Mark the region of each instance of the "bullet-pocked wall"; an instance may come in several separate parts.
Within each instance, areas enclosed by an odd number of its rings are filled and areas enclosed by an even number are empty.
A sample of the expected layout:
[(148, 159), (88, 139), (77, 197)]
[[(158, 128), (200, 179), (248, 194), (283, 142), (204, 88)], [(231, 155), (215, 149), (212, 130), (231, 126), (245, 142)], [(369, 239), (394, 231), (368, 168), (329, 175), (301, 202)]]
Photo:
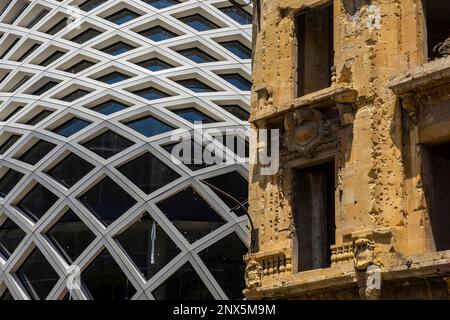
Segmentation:
[[(248, 169), (246, 162), (181, 164), (170, 156), (174, 147), (173, 134), (182, 131), (191, 132), (200, 121), (204, 128), (216, 128), (220, 133), (233, 128), (243, 140), (248, 129), (251, 62), (251, 7), (237, 8), (226, 0), (16, 0), (0, 2), (0, 299), (241, 299), (244, 286), (244, 263), (241, 258), (247, 251), (247, 218), (245, 214)], [(218, 158), (234, 152), (220, 144)]]

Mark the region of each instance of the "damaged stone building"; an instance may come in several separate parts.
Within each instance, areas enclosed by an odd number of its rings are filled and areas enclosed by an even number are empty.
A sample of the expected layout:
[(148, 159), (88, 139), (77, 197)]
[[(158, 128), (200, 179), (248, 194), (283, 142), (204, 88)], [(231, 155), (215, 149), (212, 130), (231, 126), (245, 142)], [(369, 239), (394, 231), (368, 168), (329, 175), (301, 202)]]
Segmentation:
[[(450, 171), (450, 1), (433, 0), (254, 0), (254, 33), (255, 39), (251, 120), (253, 129), (280, 129), (280, 169), (275, 175), (262, 175), (263, 164), (250, 166), (250, 215), (252, 219), (251, 249), (246, 257), (246, 298), (251, 299), (448, 299), (450, 280)], [(259, 150), (267, 147), (261, 139), (256, 146)]]

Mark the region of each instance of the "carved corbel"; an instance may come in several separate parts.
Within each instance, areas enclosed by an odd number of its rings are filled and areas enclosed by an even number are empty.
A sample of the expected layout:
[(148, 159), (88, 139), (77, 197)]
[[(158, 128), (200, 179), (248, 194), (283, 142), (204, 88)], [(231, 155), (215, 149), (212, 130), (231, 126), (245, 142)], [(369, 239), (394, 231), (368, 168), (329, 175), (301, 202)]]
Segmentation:
[(245, 271), (245, 280), (247, 289), (253, 289), (259, 287), (261, 287), (262, 283), (262, 279), (263, 271), (262, 267), (256, 260), (252, 259), (247, 263), (247, 265)]
[(374, 242), (366, 238), (360, 238), (355, 241), (354, 248), (354, 266), (357, 271), (365, 271), (369, 266), (369, 265), (373, 264), (374, 260), (375, 253), (374, 252), (375, 246)]
[(337, 103), (337, 108), (340, 115), (341, 122), (343, 126), (349, 125), (353, 124), (354, 120), (354, 116), (353, 105), (349, 103)]
[(417, 116), (418, 110), (417, 101), (415, 95), (411, 93), (410, 93), (403, 95), (401, 98), (402, 107), (407, 111), (410, 118), (413, 123), (416, 124), (417, 122)]
[(258, 107), (259, 109), (263, 109), (265, 106), (274, 104), (273, 103), (273, 91), (270, 87), (266, 86), (259, 86), (255, 88), (254, 89), (257, 95)]

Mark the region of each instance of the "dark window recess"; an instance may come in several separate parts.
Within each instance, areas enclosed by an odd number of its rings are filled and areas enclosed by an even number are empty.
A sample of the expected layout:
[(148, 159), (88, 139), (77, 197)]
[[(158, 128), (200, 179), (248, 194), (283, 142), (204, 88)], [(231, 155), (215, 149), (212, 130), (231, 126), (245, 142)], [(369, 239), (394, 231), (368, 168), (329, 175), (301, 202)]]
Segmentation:
[(178, 51), (177, 52), (187, 58), (197, 63), (203, 63), (214, 62), (219, 61), (213, 57), (212, 56), (197, 48), (189, 48), (191, 49), (186, 49)]
[(164, 28), (160, 26), (156, 26), (146, 30), (139, 32), (141, 35), (156, 42), (157, 42), (169, 39), (178, 36), (177, 34)]
[(49, 175), (65, 186), (69, 188), (76, 184), (80, 180), (88, 174), (94, 167), (92, 164), (72, 153), (71, 153), (51, 169), (48, 172)]
[(108, 1), (109, 0), (89, 0), (80, 4), (79, 7), (82, 10), (88, 12), (100, 5)]
[(54, 132), (65, 137), (68, 137), (80, 131), (91, 124), (92, 123), (85, 120), (74, 117), (64, 123), (51, 131)]
[(17, 107), (5, 117), (2, 121), (8, 121), (10, 119), (20, 111), (23, 107), (24, 106), (20, 106), (18, 107)]
[(114, 113), (125, 109), (129, 107), (129, 106), (120, 102), (111, 99), (110, 101), (105, 102), (93, 107), (92, 110), (101, 113), (105, 115), (109, 115)]
[(23, 4), (23, 5), (17, 12), (13, 17), (13, 18), (6, 22), (7, 21), (2, 21), (5, 22), (8, 24), (12, 25), (26, 9), (30, 4), (32, 2), (26, 1), (27, 2), (22, 1), (20, 2), (16, 2), (19, 4), (22, 2)]
[(151, 217), (147, 212), (140, 220), (136, 222), (121, 234), (115, 237), (116, 240), (131, 259), (144, 277), (148, 280), (151, 278), (181, 252), (181, 251), (164, 231)]
[(228, 41), (226, 42), (221, 42), (220, 44), (231, 52), (237, 56), (242, 59), (251, 59), (252, 55), (252, 53), (250, 49), (238, 41)]
[(233, 6), (229, 7), (221, 8), (220, 10), (237, 22), (243, 25), (252, 24), (252, 15), (250, 14), (246, 11), (236, 6)]
[(0, 252), (7, 260), (11, 256), (14, 251), (18, 246), (23, 239), (25, 237), (26, 233), (14, 223), (11, 219), (7, 218), (0, 227)]
[(101, 50), (101, 51), (109, 54), (114, 56), (119, 55), (128, 51), (135, 49), (135, 47), (129, 44), (122, 41), (120, 41), (99, 50)]
[[(206, 163), (203, 156), (205, 153), (206, 148), (201, 144), (196, 142), (192, 139), (179, 142), (173, 143), (163, 146), (166, 151), (180, 161), (190, 169), (194, 171), (202, 169), (210, 166), (216, 164), (216, 162), (212, 163)], [(211, 159), (217, 160), (213, 152), (211, 155)], [(177, 146), (177, 150), (173, 149)], [(209, 150), (207, 153), (210, 154)]]
[(130, 78), (130, 76), (124, 74), (117, 71), (115, 71), (113, 72), (98, 78), (96, 80), (103, 82), (110, 85), (119, 82), (126, 80)]
[(226, 174), (221, 175), (211, 178), (205, 180), (206, 183), (212, 185), (211, 189), (229, 208), (239, 216), (246, 215), (246, 211), (248, 207), (248, 183), (246, 179), (242, 177), (239, 173), (234, 171)]
[(71, 39), (69, 39), (73, 42), (80, 44), (84, 43), (96, 37), (102, 33), (102, 32), (92, 28), (89, 28)]
[(183, 22), (192, 28), (198, 31), (205, 31), (219, 28), (219, 26), (200, 15), (199, 14), (196, 14), (189, 16), (178, 19)]
[(35, 43), (23, 54), (17, 59), (18, 62), (22, 62), (24, 60), (36, 50), (40, 47), (40, 44)]
[(233, 135), (224, 135), (219, 137), (215, 137), (217, 140), (218, 138), (220, 142), (224, 144), (226, 148), (230, 150), (239, 157), (242, 158), (248, 158), (249, 156), (249, 144), (247, 140), (239, 136)]
[(49, 210), (58, 199), (58, 197), (51, 192), (40, 184), (38, 182), (32, 189), (16, 206), (28, 217), (33, 221), (36, 222)]
[(63, 29), (68, 25), (69, 21), (67, 17), (65, 17), (61, 19), (61, 20), (48, 30), (46, 32), (47, 34), (54, 35)]
[(146, 69), (154, 72), (163, 70), (175, 67), (157, 58), (153, 58), (142, 62), (136, 63), (140, 66)]
[(5, 289), (5, 290), (1, 296), (0, 297), (0, 301), (13, 301), (14, 299), (12, 295), (8, 289)]
[(42, 61), (39, 65), (42, 66), (47, 66), (55, 61), (64, 55), (65, 55), (65, 52), (61, 51), (57, 51), (53, 53), (48, 57)]
[(0, 146), (0, 155), (4, 154), (8, 149), (18, 141), (21, 136), (19, 135), (12, 135), (1, 145)]
[(72, 102), (81, 98), (84, 96), (89, 94), (91, 92), (83, 89), (76, 89), (76, 90), (68, 94), (60, 99), (60, 100), (68, 102)]
[(105, 159), (107, 159), (123, 151), (133, 145), (133, 142), (119, 135), (112, 131), (107, 131), (84, 143), (83, 142), (83, 146), (93, 152)]
[(298, 245), (297, 260), (298, 272), (329, 267), (331, 263), (331, 246), (335, 244), (335, 167), (334, 160), (326, 163), (306, 168), (295, 170), (294, 177), (295, 202), (294, 205), (294, 221), (296, 228), (296, 234)]
[(240, 90), (245, 91), (250, 91), (252, 86), (252, 83), (245, 78), (239, 74), (220, 74), (222, 75), (218, 75)]
[(141, 0), (143, 1), (146, 3), (147, 3), (158, 9), (161, 9), (178, 4), (181, 2), (177, 0)]
[(102, 253), (82, 272), (81, 277), (82, 284), (90, 296), (90, 299), (104, 301), (108, 300), (115, 301), (119, 301), (130, 300), (136, 292), (136, 290), (109, 252), (105, 248)]
[(34, 17), (26, 27), (26, 28), (30, 29), (35, 26), (38, 22), (42, 20), (42, 18), (48, 14), (49, 12), (49, 10), (45, 9), (43, 9)]
[(450, 4), (448, 1), (436, 0), (428, 0), (424, 2), (426, 18), (427, 30), (428, 58), (432, 60), (450, 55), (450, 18), (448, 13), (450, 12)]
[(16, 272), (17, 276), (19, 277), (20, 281), (32, 300), (44, 300), (49, 294), (59, 279), (58, 275), (42, 253), (38, 248), (35, 248), (18, 270)]
[(30, 75), (26, 75), (28, 76), (25, 76), (12, 87), (8, 92), (13, 93), (15, 92), (29, 80), (33, 77)]
[(234, 232), (232, 234), (220, 240), (198, 254), (216, 280), (227, 295), (229, 299), (236, 300), (241, 300), (244, 298), (242, 292), (245, 286), (244, 284), (245, 264), (242, 258), (248, 251), (247, 247), (242, 242)]
[(448, 209), (450, 204), (450, 199), (445, 192), (450, 188), (450, 143), (446, 143), (434, 146), (424, 146), (422, 149), (422, 174), (424, 185), (426, 202), (429, 209), (429, 222), (431, 229), (429, 233), (432, 239), (432, 247), (437, 251), (450, 250), (450, 235), (448, 231), (448, 226), (450, 222), (450, 217), (448, 213)]
[(222, 217), (217, 214), (214, 210), (192, 187), (189, 187), (158, 203), (157, 205), (160, 209), (187, 240), (192, 243), (202, 238), (211, 232), (223, 225), (225, 222)]
[(302, 96), (331, 86), (332, 67), (334, 63), (333, 32), (333, 5), (320, 8), (309, 10), (299, 15), (297, 19), (298, 57), (298, 96)]
[(87, 60), (83, 60), (66, 69), (65, 71), (71, 73), (75, 74), (80, 72), (94, 65), (95, 65), (95, 63)]
[(123, 174), (146, 194), (149, 194), (172, 182), (180, 177), (177, 173), (166, 165), (160, 160), (148, 152), (135, 159), (119, 167), (118, 170)]
[(44, 157), (52, 150), (54, 149), (56, 145), (52, 143), (48, 142), (44, 140), (40, 140), (31, 147), (23, 154), (18, 158), (19, 160), (29, 164), (31, 165), (35, 165), (37, 163)]
[(241, 107), (238, 105), (221, 105), (220, 107), (222, 108), (233, 115), (239, 119), (243, 121), (248, 121), (248, 120), (250, 116), (249, 112), (245, 110)]
[(80, 219), (70, 208), (56, 223), (46, 234), (48, 238), (53, 244), (58, 251), (65, 259), (71, 265), (89, 245), (95, 238), (94, 234)]
[(166, 93), (162, 91), (155, 88), (149, 87), (151, 88), (147, 88), (139, 90), (132, 92), (132, 93), (142, 97), (149, 100), (161, 99), (162, 98), (168, 97), (170, 96)]
[(197, 108), (186, 108), (182, 109), (172, 110), (172, 112), (173, 112), (182, 118), (192, 123), (204, 123), (204, 124), (217, 122), (217, 121), (196, 109)]
[(22, 178), (24, 175), (23, 173), (16, 171), (12, 169), (8, 169), (4, 175), (0, 178), (0, 196), (4, 198), (8, 195), (8, 194), (18, 183)]
[(152, 293), (157, 300), (213, 300), (213, 297), (203, 282), (190, 263), (189, 262), (184, 265), (160, 286), (152, 292)]
[(159, 120), (154, 117), (150, 116), (146, 116), (141, 118), (124, 123), (124, 124), (147, 137), (150, 137), (159, 134), (165, 133), (173, 130), (174, 128)]
[(175, 81), (179, 84), (197, 93), (212, 92), (218, 91), (216, 90), (197, 79), (187, 79), (183, 80)]
[(46, 118), (51, 114), (53, 113), (53, 111), (47, 110), (43, 110), (26, 122), (25, 124), (33, 126), (37, 124)]
[(43, 85), (33, 92), (32, 95), (41, 95), (56, 86), (60, 82), (53, 81), (49, 81)]
[(126, 8), (105, 17), (105, 19), (116, 24), (120, 25), (130, 21), (140, 16), (139, 14), (133, 11)]
[(8, 54), (21, 38), (19, 37), (15, 39), (8, 48), (4, 51), (3, 52), (0, 56), (0, 59), (2, 59)]

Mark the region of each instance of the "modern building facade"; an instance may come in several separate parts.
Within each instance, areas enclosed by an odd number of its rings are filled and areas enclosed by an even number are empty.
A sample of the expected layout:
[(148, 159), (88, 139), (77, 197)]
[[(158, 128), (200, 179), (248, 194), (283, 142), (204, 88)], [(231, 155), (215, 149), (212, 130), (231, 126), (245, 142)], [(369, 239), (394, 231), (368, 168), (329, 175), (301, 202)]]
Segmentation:
[[(254, 129), (278, 129), (280, 133), (280, 170), (275, 175), (262, 175), (263, 165), (250, 166), (250, 214), (254, 227), (251, 251), (246, 258), (246, 296), (250, 299), (268, 298), (305, 299), (447, 299), (449, 295), (450, 255), (449, 219), (450, 125), (450, 6), (448, 1), (432, 0), (409, 0), (393, 1), (371, 0), (255, 0), (255, 48), (253, 76), (254, 81), (250, 121)], [(258, 141), (258, 148), (263, 149), (264, 141)]]
[[(247, 174), (246, 154), (239, 154), (241, 161), (212, 164), (203, 162), (188, 163), (186, 154), (173, 155), (178, 142), (172, 138), (177, 133), (191, 133), (200, 122), (204, 129), (217, 129), (215, 156), (222, 160), (241, 151), (219, 142), (220, 134), (225, 132), (232, 141), (245, 141), (249, 113), (252, 24), (251, 7), (237, 8), (225, 0), (15, 0), (0, 2), (0, 299), (96, 299), (100, 300), (155, 299), (241, 299), (244, 286), (244, 263), (241, 259), (247, 251)], [(208, 141), (192, 136), (193, 144), (201, 150), (207, 148)]]

